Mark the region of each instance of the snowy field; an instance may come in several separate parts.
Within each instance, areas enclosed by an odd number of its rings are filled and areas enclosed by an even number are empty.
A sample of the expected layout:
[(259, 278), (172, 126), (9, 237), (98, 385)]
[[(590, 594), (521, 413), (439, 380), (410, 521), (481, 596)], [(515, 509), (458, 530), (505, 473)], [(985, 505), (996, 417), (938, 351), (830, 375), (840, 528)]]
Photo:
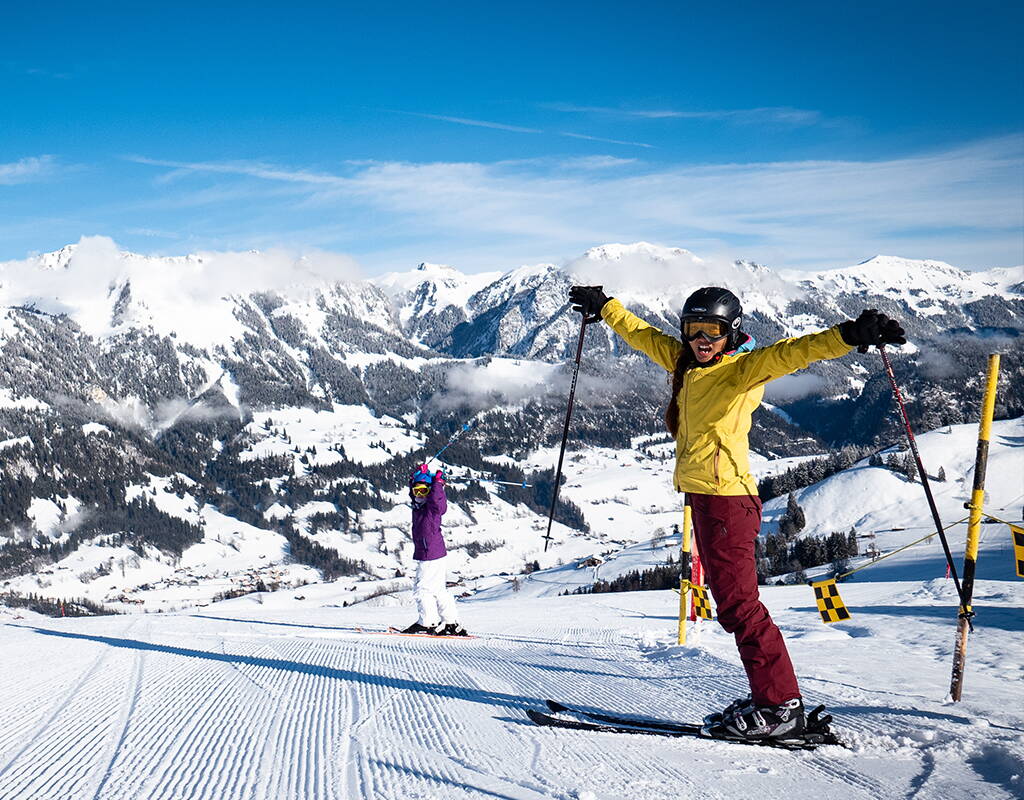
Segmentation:
[[(831, 627), (821, 623), (808, 586), (766, 587), (762, 596), (787, 637), (808, 706), (824, 702), (835, 716), (834, 730), (850, 747), (794, 753), (701, 740), (538, 729), (524, 715), (550, 698), (598, 709), (693, 722), (747, 691), (732, 638), (711, 623), (682, 647), (675, 646), (678, 595), (670, 591), (562, 597), (566, 590), (660, 563), (678, 550), (679, 501), (667, 489), (671, 461), (596, 450), (568, 460), (565, 494), (587, 510), (596, 532), (587, 539), (558, 531), (552, 553), (541, 554), (538, 528), (518, 518), (537, 550), (498, 549), (483, 556), (492, 572), (462, 580), (461, 619), (479, 638), (468, 640), (415, 639), (361, 632), (412, 622), (415, 610), (408, 590), (352, 604), (382, 582), (343, 579), (208, 604), (210, 593), (234, 571), (282, 569), (281, 537), (242, 525), (158, 483), (134, 488), (183, 518), (205, 523), (204, 541), (186, 550), (180, 564), (123, 558), (112, 573), (83, 585), (146, 599), (145, 605), (122, 603), (132, 614), (103, 618), (55, 619), (0, 607), (0, 799), (5, 800), (99, 798), (229, 800), (468, 798), (594, 800), (700, 797), (711, 798), (1024, 798), (1024, 582), (1015, 576), (1010, 530), (1003, 524), (983, 524), (974, 604), (978, 627), (970, 641), (963, 703), (946, 700), (956, 626), (954, 590), (934, 539), (871, 566), (840, 586), (853, 618)], [(933, 531), (920, 484), (863, 462), (797, 494), (813, 534), (856, 527), (863, 540), (887, 552)], [(955, 524), (971, 487), (975, 425), (924, 433), (919, 440), (925, 463), (950, 475), (933, 486), (943, 519)], [(1019, 521), (1024, 488), (1024, 418), (995, 423), (989, 466), (987, 511)], [(51, 592), (81, 586), (80, 574), (112, 550), (88, 544), (40, 576), (20, 578)], [(450, 538), (485, 538), (511, 522), (496, 509), (492, 516), (446, 518)], [(497, 573), (537, 554), (546, 569), (516, 579)], [(965, 525), (954, 524), (949, 533), (958, 565), (962, 562)], [(766, 503), (766, 530), (776, 524), (786, 498)], [(140, 613), (142, 608), (177, 609), (172, 613)]]
[(0, 700), (0, 796), (7, 800), (35, 798), (368, 798), (546, 798), (603, 800), (613, 798), (1020, 798), (1024, 791), (1024, 583), (1014, 578), (1008, 530), (987, 526), (976, 589), (977, 631), (970, 641), (964, 702), (946, 702), (955, 627), (954, 594), (936, 547), (925, 547), (892, 559), (892, 567), (841, 587), (854, 616), (848, 623), (825, 627), (815, 612), (812, 592), (805, 586), (766, 588), (762, 595), (787, 636), (808, 703), (826, 702), (849, 749), (829, 747), (805, 754), (708, 741), (563, 731), (534, 727), (523, 712), (550, 697), (598, 708), (691, 721), (745, 692), (745, 679), (730, 638), (714, 625), (704, 627), (695, 646), (675, 647), (677, 595), (671, 591), (563, 597), (506, 591), (461, 602), (463, 620), (480, 639), (453, 641), (374, 635), (355, 630), (409, 622), (411, 605), (337, 607), (330, 585), (303, 587), (303, 601), (290, 592), (238, 598), (187, 613), (56, 620), (0, 608), (4, 677)]

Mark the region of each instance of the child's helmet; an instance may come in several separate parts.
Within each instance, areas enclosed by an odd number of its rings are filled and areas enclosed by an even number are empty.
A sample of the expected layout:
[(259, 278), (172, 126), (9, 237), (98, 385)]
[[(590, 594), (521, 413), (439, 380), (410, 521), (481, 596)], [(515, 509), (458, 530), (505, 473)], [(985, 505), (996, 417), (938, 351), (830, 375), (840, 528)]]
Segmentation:
[(421, 464), (412, 477), (411, 484), (411, 490), (414, 496), (421, 497), (425, 497), (431, 490), (434, 477), (430, 472), (426, 464)]

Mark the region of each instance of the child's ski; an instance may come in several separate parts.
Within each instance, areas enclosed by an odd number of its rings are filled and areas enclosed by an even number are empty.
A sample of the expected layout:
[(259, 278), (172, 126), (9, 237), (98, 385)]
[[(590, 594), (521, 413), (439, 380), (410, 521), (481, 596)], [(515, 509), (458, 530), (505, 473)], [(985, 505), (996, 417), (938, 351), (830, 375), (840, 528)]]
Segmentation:
[(398, 636), (410, 638), (427, 639), (460, 640), (471, 640), (479, 638), (473, 635), (438, 635), (422, 633), (405, 633), (399, 629), (390, 627), (385, 630), (369, 630), (357, 627), (352, 629), (359, 633), (369, 635)]

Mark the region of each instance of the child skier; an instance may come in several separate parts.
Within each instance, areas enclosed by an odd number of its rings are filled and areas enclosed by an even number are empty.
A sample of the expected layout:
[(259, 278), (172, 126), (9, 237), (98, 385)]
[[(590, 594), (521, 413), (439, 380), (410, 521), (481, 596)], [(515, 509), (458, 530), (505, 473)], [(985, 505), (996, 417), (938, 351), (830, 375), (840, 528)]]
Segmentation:
[(695, 536), (722, 627), (733, 634), (750, 683), (751, 695), (732, 702), (721, 712), (705, 717), (702, 731), (707, 735), (732, 738), (797, 738), (805, 731), (806, 717), (795, 673), (781, 634), (758, 597), (754, 544), (761, 524), (761, 503), (749, 467), (747, 437), (753, 412), (760, 404), (766, 382), (804, 368), (815, 361), (843, 356), (856, 346), (906, 343), (900, 324), (873, 309), (824, 332), (783, 340), (765, 348), (741, 352), (747, 337), (741, 332), (742, 312), (739, 299), (727, 289), (706, 286), (690, 295), (682, 309), (681, 328), (683, 342), (658, 330), (626, 310), (620, 302), (605, 295), (602, 287), (573, 286), (569, 294), (575, 310), (604, 319), (617, 334), (671, 374), (671, 396), (664, 422), (676, 440), (675, 489), (686, 494), (692, 509)]
[(410, 479), (410, 495), (412, 503), (412, 535), (416, 565), (414, 590), (419, 616), (418, 621), (406, 628), (403, 633), (425, 633), (433, 635), (467, 636), (467, 632), (458, 622), (454, 597), (446, 587), (446, 549), (441, 530), (441, 518), (447, 511), (443, 472), (439, 470), (432, 476), (426, 464), (422, 464)]

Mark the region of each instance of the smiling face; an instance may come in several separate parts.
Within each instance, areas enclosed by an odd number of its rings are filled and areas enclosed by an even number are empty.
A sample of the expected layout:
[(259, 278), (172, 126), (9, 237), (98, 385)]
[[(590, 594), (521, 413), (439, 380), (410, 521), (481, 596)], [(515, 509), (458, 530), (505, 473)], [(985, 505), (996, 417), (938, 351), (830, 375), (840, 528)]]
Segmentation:
[(698, 362), (702, 364), (705, 364), (713, 360), (716, 356), (724, 351), (728, 339), (725, 337), (713, 342), (709, 341), (703, 336), (700, 336), (688, 342)]

